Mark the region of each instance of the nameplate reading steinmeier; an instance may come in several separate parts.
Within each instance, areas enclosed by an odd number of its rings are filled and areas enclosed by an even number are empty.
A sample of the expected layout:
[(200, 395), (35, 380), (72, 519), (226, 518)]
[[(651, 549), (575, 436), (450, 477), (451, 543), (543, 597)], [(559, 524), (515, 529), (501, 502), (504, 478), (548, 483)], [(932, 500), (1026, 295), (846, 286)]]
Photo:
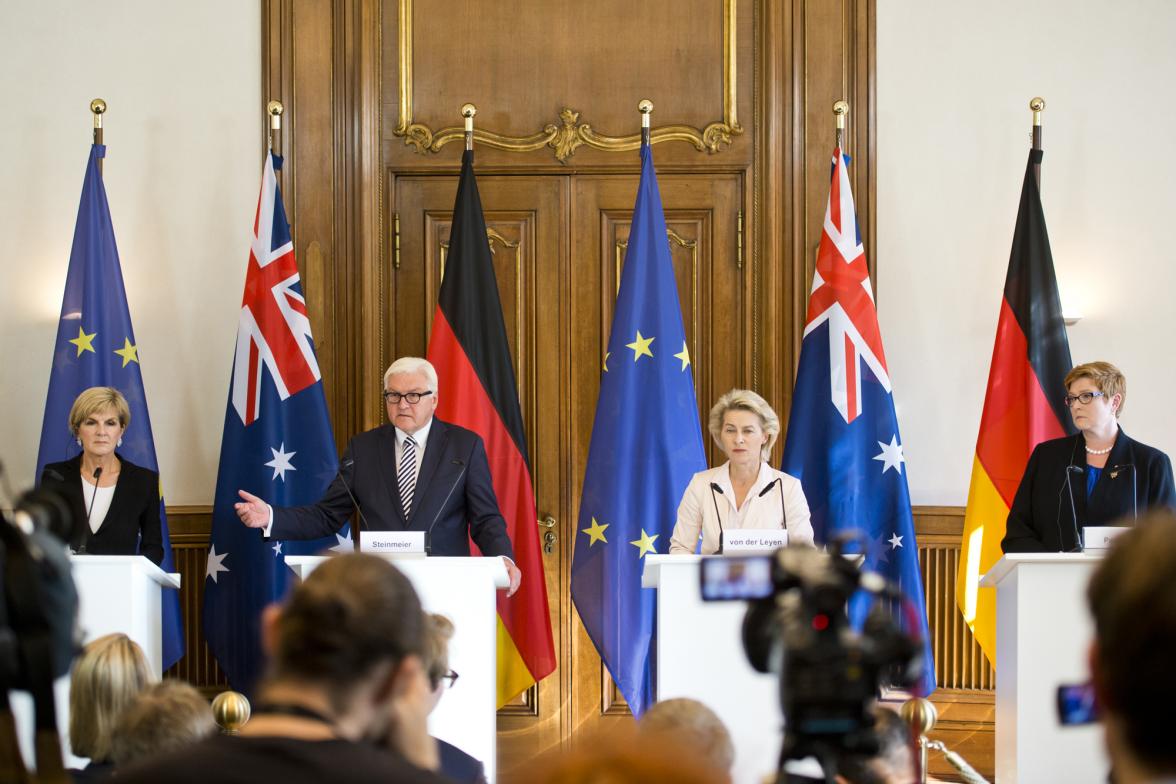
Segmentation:
[(787, 529), (739, 529), (723, 531), (723, 554), (728, 554), (773, 551), (788, 544), (788, 534)]
[(360, 548), (362, 552), (402, 554), (424, 554), (424, 531), (360, 531)]

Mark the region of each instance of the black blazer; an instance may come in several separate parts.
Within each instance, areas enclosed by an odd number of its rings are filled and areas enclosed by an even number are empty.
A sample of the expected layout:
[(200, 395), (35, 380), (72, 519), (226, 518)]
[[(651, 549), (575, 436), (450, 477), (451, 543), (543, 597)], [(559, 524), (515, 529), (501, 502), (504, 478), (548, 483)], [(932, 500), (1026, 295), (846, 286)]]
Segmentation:
[[(1083, 434), (1041, 442), (1033, 451), (1011, 507), (1002, 546), (1003, 552), (1057, 552), (1078, 549), (1074, 531), (1085, 526), (1110, 525), (1133, 514), (1133, 478), (1139, 514), (1152, 507), (1176, 508), (1176, 491), (1170, 459), (1161, 451), (1131, 439), (1121, 429), (1088, 502), (1086, 491), (1086, 453)], [(1072, 471), (1068, 485), (1066, 478), (1069, 465), (1082, 469)]]
[(451, 781), (472, 784), (486, 784), (486, 780), (483, 763), (459, 748), (441, 739), (435, 739), (439, 753), (440, 765), (439, 773)]
[(143, 555), (158, 565), (162, 562), (164, 553), (161, 533), (159, 477), (156, 472), (138, 466), (119, 456), (121, 468), (110, 507), (102, 524), (96, 533), (92, 533), (87, 523), (87, 509), (91, 501), (89, 495), (83, 496), (80, 471), (81, 453), (71, 460), (45, 465), (39, 486), (60, 493), (68, 502), (79, 525), (79, 538), (70, 545), (80, 551), (83, 544), (88, 555)]
[[(473, 539), (484, 556), (514, 555), (494, 491), (485, 448), (480, 436), (464, 428), (433, 418), (415, 488), (409, 519), (405, 519), (397, 482), (395, 427), (389, 423), (351, 438), (341, 460), (341, 473), (347, 484), (337, 475), (319, 503), (301, 507), (275, 508), (270, 536), (274, 539), (312, 539), (336, 533), (346, 522), (354, 508), (346, 486), (350, 486), (369, 530), (432, 530), (428, 537), (433, 556), (470, 556), (469, 538)], [(357, 516), (355, 529), (365, 525)]]

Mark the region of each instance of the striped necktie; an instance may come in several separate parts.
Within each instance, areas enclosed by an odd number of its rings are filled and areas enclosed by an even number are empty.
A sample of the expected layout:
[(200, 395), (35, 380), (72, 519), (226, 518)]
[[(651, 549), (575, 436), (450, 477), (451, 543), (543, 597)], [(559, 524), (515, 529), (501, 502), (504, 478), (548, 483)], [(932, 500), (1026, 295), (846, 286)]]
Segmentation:
[(403, 506), (405, 518), (409, 517), (415, 487), (416, 475), (416, 443), (412, 436), (408, 434), (403, 443), (402, 453), (398, 468), (398, 487)]

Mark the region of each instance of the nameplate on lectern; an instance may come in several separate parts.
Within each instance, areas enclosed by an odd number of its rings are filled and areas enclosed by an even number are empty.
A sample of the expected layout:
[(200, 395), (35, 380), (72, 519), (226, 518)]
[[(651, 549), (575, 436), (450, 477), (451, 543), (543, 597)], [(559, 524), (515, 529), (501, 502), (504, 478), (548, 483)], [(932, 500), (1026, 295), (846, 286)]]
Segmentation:
[(390, 554), (424, 554), (424, 531), (360, 531), (360, 552)]
[(1083, 530), (1083, 550), (1097, 553), (1107, 549), (1115, 538), (1128, 529), (1121, 526), (1085, 526)]
[(762, 552), (769, 552), (788, 545), (788, 534), (787, 529), (739, 529), (723, 531), (723, 554), (736, 554)]

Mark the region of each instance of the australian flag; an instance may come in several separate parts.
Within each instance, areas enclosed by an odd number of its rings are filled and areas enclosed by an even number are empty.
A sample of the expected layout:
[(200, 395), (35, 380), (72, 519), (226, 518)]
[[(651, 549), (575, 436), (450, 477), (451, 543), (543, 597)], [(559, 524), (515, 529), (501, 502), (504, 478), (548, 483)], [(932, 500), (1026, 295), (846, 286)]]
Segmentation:
[[(120, 391), (128, 402), (132, 419), (116, 452), (138, 466), (159, 472), (140, 364), (139, 350), (132, 326), (112, 221), (99, 163), (105, 155), (105, 145), (92, 145), (83, 186), (55, 345), (36, 473), (39, 478), (45, 464), (74, 458), (80, 450), (69, 428), (69, 413), (77, 395), (93, 386), (110, 386)], [(178, 591), (164, 591), (162, 611), (162, 664), (166, 671), (184, 655), (184, 638)], [(160, 511), (164, 556), (161, 567), (165, 572), (175, 572), (161, 487), (160, 492)]]
[(275, 507), (309, 504), (320, 498), (337, 471), (337, 455), (291, 237), (275, 175), (283, 160), (270, 152), (265, 162), (239, 319), (214, 504), (212, 533), (204, 586), (204, 629), (210, 647), (234, 689), (250, 692), (264, 664), (259, 635), (259, 616), (266, 605), (282, 597), (293, 575), (284, 562), (285, 555), (315, 553), (334, 545), (352, 549), (347, 529), (335, 538), (305, 542), (266, 541), (259, 530), (245, 527), (233, 510), (240, 490), (247, 490)]
[[(929, 694), (936, 686), (903, 452), (866, 259), (859, 232), (847, 168), (849, 160), (838, 147), (834, 153), (831, 187), (808, 309), (785, 449), (782, 470), (800, 479), (810, 508), (816, 540), (823, 544), (841, 532), (861, 531), (867, 540), (862, 570), (878, 572), (898, 584), (916, 612), (918, 627), (906, 630), (923, 638), (925, 655), (922, 694)], [(863, 602), (852, 602), (851, 622), (860, 622), (869, 606)]]
[(592, 641), (635, 716), (653, 702), (655, 594), (640, 587), (645, 554), (667, 552), (680, 498), (693, 475), (706, 467), (693, 380), (659, 190), (649, 144), (641, 149), (642, 171), (617, 301), (604, 364), (582, 495), (571, 577), (572, 598)]

